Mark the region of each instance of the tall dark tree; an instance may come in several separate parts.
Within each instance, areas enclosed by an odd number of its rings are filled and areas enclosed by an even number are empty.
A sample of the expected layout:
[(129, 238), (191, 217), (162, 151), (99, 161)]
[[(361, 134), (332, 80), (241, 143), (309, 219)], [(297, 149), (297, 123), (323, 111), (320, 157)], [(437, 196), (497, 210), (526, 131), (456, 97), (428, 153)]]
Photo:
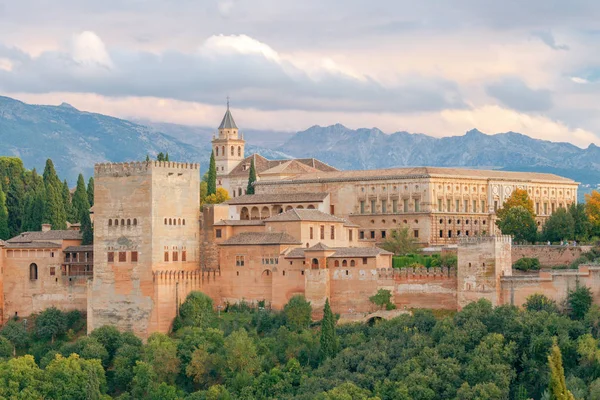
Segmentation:
[(5, 192), (6, 196), (6, 204), (8, 211), (8, 224), (11, 237), (19, 234), (22, 226), (24, 209), (25, 195), (25, 189), (22, 177), (22, 176), (16, 176), (11, 179), (8, 186), (8, 190)]
[(94, 205), (94, 178), (92, 177), (90, 177), (88, 181), (87, 190), (88, 201), (90, 205), (90, 207)]
[(8, 210), (6, 204), (6, 197), (2, 189), (0, 187), (0, 239), (5, 240), (10, 239), (9, 222), (9, 217)]
[(79, 174), (76, 189), (73, 195), (72, 202), (73, 215), (75, 216), (74, 222), (81, 222), (81, 216), (85, 213), (89, 214), (89, 210), (90, 206), (86, 189), (85, 181), (82, 174)]
[(43, 175), (43, 180), (45, 185), (51, 185), (58, 189), (62, 184), (57, 174), (53, 163), (51, 159), (47, 159)]
[(148, 154), (147, 153), (145, 161), (148, 162), (150, 161), (150, 158)]
[(57, 188), (50, 184), (48, 184), (45, 189), (46, 197), (44, 212), (43, 222), (52, 225), (52, 229), (66, 229), (66, 217), (62, 203), (62, 197)]
[(35, 188), (34, 190), (27, 193), (24, 208), (24, 213), (22, 227), (22, 231), (40, 231), (44, 216), (45, 198), (45, 189), (43, 184)]
[(253, 184), (257, 179), (254, 161), (254, 159), (252, 159), (250, 168), (249, 173), (248, 185), (247, 187), (246, 194), (254, 194), (255, 192)]
[(169, 156), (168, 152), (166, 152), (164, 161), (168, 161), (167, 162), (171, 160), (169, 160)]
[(157, 161), (162, 162), (162, 161), (166, 161), (165, 158), (165, 156), (163, 152), (159, 152), (161, 153), (158, 153), (157, 157)]
[(323, 317), (321, 323), (320, 350), (321, 359), (324, 360), (327, 358), (334, 357), (337, 352), (337, 340), (335, 328), (335, 318), (331, 310), (328, 297), (324, 306)]
[(80, 216), (81, 227), (80, 228), (82, 232), (82, 245), (88, 245), (93, 243), (93, 225), (90, 218), (89, 208), (88, 210), (82, 210)]
[(64, 209), (66, 217), (66, 221), (73, 223), (79, 218), (74, 212), (72, 206), (70, 190), (67, 181), (65, 179), (62, 185), (61, 195)]
[(217, 175), (215, 158), (214, 153), (213, 151), (211, 154), (208, 173), (207, 191), (207, 195), (209, 196), (213, 194), (216, 194), (216, 181)]

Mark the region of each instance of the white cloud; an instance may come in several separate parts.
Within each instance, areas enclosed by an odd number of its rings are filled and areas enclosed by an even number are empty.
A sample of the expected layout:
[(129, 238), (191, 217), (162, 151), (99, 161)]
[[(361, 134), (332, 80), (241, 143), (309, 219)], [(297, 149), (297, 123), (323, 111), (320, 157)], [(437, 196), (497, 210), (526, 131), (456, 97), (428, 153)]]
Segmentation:
[(104, 43), (94, 32), (89, 31), (85, 31), (73, 36), (70, 50), (72, 58), (74, 61), (82, 66), (93, 67), (99, 66), (109, 68), (113, 68), (113, 63)]
[(216, 56), (236, 54), (249, 55), (261, 55), (266, 59), (277, 63), (281, 62), (279, 54), (268, 45), (250, 37), (242, 34), (243, 35), (214, 35), (205, 40), (200, 49), (200, 53), (204, 55)]

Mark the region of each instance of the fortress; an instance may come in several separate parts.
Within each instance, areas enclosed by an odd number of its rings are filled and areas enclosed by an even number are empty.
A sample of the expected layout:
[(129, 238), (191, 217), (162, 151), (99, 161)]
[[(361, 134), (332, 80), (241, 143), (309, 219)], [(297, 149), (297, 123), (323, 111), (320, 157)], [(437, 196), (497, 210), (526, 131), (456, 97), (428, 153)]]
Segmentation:
[[(0, 283), (2, 320), (38, 312), (50, 306), (87, 311), (88, 331), (107, 324), (147, 337), (152, 332), (168, 332), (181, 304), (193, 289), (209, 294), (218, 308), (239, 301), (264, 302), (274, 309), (281, 309), (293, 295), (305, 295), (317, 318), (327, 297), (335, 313), (346, 314), (368, 312), (373, 308), (368, 299), (380, 289), (389, 289), (398, 308), (430, 308), (457, 309), (483, 297), (495, 304), (522, 304), (529, 294), (542, 293), (560, 302), (577, 282), (596, 288), (600, 277), (600, 267), (584, 266), (577, 271), (563, 270), (524, 276), (513, 275), (512, 266), (515, 254), (538, 255), (555, 251), (577, 257), (580, 247), (555, 249), (549, 246), (530, 246), (513, 249), (510, 237), (500, 236), (495, 227), (495, 212), (517, 187), (527, 190), (534, 202), (540, 228), (552, 211), (576, 202), (577, 182), (549, 174), (420, 167), (367, 171), (339, 171), (316, 159), (268, 160), (258, 155), (244, 156), (244, 141), (228, 107), (213, 145), (218, 172), (218, 183), (233, 195), (229, 202), (200, 209), (200, 169), (199, 164), (155, 161), (95, 165), (94, 246), (81, 246), (81, 234), (76, 230), (56, 231), (45, 225), (43, 232), (27, 232), (0, 244)], [(458, 256), (457, 268), (392, 268), (392, 254), (376, 246), (401, 224), (410, 227), (410, 232), (423, 246), (454, 249)], [(245, 194), (250, 166), (254, 159), (258, 177), (254, 195)]]

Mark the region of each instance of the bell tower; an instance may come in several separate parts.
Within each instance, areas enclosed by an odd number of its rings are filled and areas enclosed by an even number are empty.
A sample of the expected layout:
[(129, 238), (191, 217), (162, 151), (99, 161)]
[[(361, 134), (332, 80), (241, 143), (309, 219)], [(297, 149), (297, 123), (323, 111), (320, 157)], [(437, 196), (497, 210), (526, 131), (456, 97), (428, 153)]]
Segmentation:
[[(239, 135), (238, 128), (234, 120), (229, 107), (229, 100), (228, 98), (226, 112), (218, 129), (218, 137), (213, 136), (212, 145), (212, 149), (214, 153), (217, 172), (217, 186), (221, 186), (229, 189), (222, 179), (227, 175), (244, 159), (245, 141), (242, 136)], [(219, 177), (221, 180), (221, 184), (219, 184)]]

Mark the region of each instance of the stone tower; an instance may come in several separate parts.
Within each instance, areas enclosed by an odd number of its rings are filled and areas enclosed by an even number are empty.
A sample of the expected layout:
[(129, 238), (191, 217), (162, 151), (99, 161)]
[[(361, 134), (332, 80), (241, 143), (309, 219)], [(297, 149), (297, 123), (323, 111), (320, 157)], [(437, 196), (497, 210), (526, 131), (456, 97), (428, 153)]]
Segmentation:
[(512, 240), (511, 236), (501, 235), (503, 236), (479, 237), (460, 237), (458, 248), (457, 275), (457, 293), (458, 309), (462, 308), (471, 302), (484, 298), (488, 299), (495, 306), (503, 304), (500, 279), (504, 276), (512, 276), (511, 250)]
[(154, 161), (116, 164), (99, 164), (95, 166), (94, 247), (94, 278), (88, 289), (88, 331), (104, 325), (113, 325), (122, 330), (131, 330), (142, 337), (146, 337), (154, 331), (168, 332), (182, 295), (178, 277), (173, 279), (168, 291), (157, 283), (162, 276), (177, 277), (199, 271), (199, 164)]
[(230, 111), (228, 101), (226, 112), (218, 129), (218, 137), (213, 137), (212, 146), (214, 152), (217, 172), (217, 185), (229, 189), (228, 185), (224, 181), (224, 177), (228, 175), (244, 158), (245, 146), (245, 141), (239, 134), (237, 126)]

